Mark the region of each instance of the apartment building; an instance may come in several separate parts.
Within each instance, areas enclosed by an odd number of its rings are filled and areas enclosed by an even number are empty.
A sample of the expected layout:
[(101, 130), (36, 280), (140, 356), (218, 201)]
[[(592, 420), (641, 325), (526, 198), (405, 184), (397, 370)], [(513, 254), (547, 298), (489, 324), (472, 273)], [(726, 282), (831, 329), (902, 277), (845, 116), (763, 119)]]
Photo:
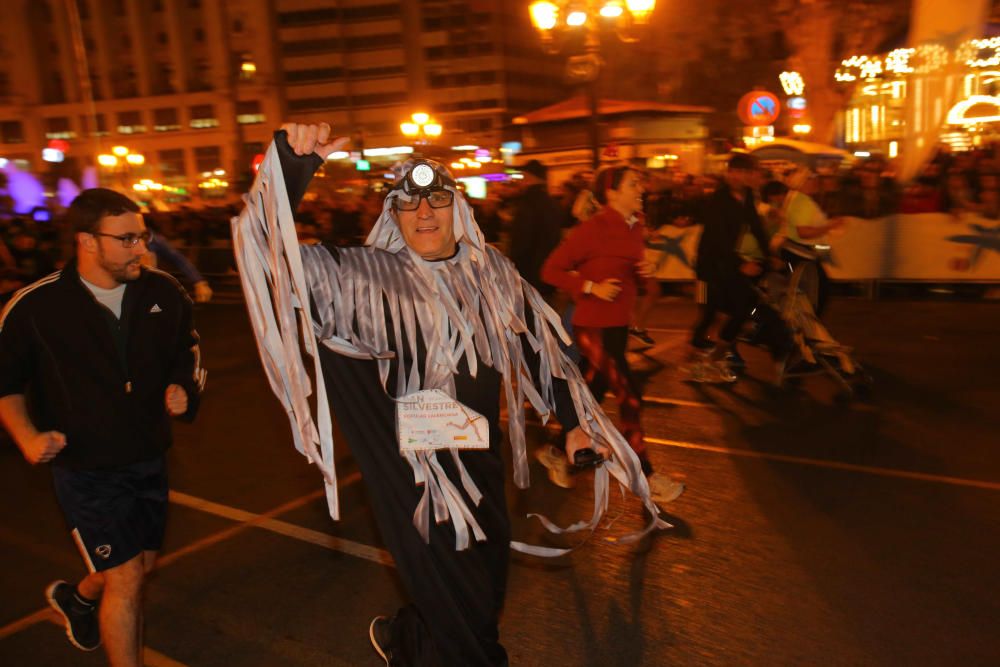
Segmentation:
[[(142, 178), (196, 188), (202, 173), (223, 170), (229, 175), (251, 161), (253, 153), (266, 143), (275, 120), (281, 116), (280, 78), (274, 67), (272, 24), (267, 3), (247, 0), (8, 0), (0, 32), (0, 155), (33, 171), (78, 177), (84, 167), (97, 165), (97, 156), (121, 145), (145, 159), (141, 165), (120, 160), (116, 166), (100, 167), (102, 181), (124, 188)], [(65, 140), (65, 162), (45, 165), (41, 151), (53, 140)]]
[[(325, 121), (362, 141), (367, 149), (405, 144), (398, 125), (416, 111), (429, 112), (445, 129), (440, 143), (497, 145), (513, 117), (563, 97), (561, 60), (544, 56), (522, 1), (504, 0), (6, 0), (4, 21), (0, 23), (0, 156), (36, 173), (77, 177), (86, 166), (98, 168), (103, 182), (125, 188), (144, 178), (196, 192), (206, 173), (226, 172), (224, 178), (238, 183), (281, 120)], [(99, 166), (97, 157), (120, 145), (145, 159)], [(63, 163), (43, 163), (42, 151), (55, 139), (66, 149)]]

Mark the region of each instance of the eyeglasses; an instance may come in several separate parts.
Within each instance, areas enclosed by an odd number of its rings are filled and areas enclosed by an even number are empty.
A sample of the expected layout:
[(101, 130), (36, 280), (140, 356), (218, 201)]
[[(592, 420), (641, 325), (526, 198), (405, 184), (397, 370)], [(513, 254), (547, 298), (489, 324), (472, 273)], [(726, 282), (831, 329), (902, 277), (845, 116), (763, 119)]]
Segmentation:
[(129, 249), (136, 247), (140, 241), (148, 246), (154, 236), (151, 231), (147, 230), (138, 234), (128, 233), (120, 235), (116, 235), (98, 232), (92, 232), (92, 236), (103, 236), (119, 240), (124, 248)]
[(398, 210), (407, 211), (413, 211), (419, 208), (421, 199), (425, 198), (430, 206), (435, 209), (447, 207), (453, 203), (454, 194), (452, 191), (444, 189), (437, 189), (435, 190), (422, 190), (411, 195), (411, 199), (404, 199), (400, 196), (396, 196), (394, 204)]

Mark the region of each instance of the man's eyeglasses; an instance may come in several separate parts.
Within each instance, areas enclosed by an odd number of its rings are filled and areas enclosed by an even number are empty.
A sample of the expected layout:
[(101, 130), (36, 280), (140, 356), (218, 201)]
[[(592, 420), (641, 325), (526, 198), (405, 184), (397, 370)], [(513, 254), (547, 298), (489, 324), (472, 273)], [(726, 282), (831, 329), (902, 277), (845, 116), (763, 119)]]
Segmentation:
[(431, 208), (443, 208), (452, 205), (454, 196), (452, 191), (445, 189), (438, 189), (434, 190), (422, 190), (410, 195), (411, 199), (405, 199), (400, 196), (396, 196), (394, 204), (398, 210), (407, 211), (413, 211), (418, 209), (422, 198), (426, 199)]
[(154, 236), (151, 231), (147, 230), (138, 234), (128, 233), (120, 235), (116, 235), (98, 232), (92, 232), (92, 236), (103, 236), (119, 240), (124, 248), (129, 249), (136, 247), (140, 241), (148, 246)]

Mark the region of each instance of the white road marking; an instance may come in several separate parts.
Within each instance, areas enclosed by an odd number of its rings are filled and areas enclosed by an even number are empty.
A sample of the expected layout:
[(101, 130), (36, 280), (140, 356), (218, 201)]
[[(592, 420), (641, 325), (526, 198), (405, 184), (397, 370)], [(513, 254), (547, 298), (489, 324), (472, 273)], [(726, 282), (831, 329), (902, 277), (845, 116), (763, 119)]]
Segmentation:
[(252, 523), (253, 527), (260, 528), (329, 549), (384, 565), (394, 566), (391, 556), (384, 550), (283, 521), (266, 517), (236, 508), (224, 505), (179, 492), (170, 491), (170, 501), (180, 505), (243, 523)]
[(961, 486), (996, 491), (1000, 491), (1000, 483), (973, 479), (955, 477), (895, 469), (861, 465), (842, 462), (761, 452), (688, 442), (646, 437), (644, 442), (651, 444), (736, 456), (804, 465), (880, 476), (931, 482), (956, 486)]

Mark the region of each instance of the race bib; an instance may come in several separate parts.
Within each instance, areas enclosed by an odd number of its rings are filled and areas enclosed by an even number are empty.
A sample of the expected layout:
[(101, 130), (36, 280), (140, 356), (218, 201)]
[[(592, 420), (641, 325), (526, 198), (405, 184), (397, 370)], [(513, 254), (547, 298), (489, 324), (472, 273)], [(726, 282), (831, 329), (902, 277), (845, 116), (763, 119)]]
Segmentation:
[(489, 430), (486, 418), (437, 389), (420, 391), (401, 398), (397, 401), (397, 421), (400, 452), (432, 451), (442, 449), (489, 449)]

